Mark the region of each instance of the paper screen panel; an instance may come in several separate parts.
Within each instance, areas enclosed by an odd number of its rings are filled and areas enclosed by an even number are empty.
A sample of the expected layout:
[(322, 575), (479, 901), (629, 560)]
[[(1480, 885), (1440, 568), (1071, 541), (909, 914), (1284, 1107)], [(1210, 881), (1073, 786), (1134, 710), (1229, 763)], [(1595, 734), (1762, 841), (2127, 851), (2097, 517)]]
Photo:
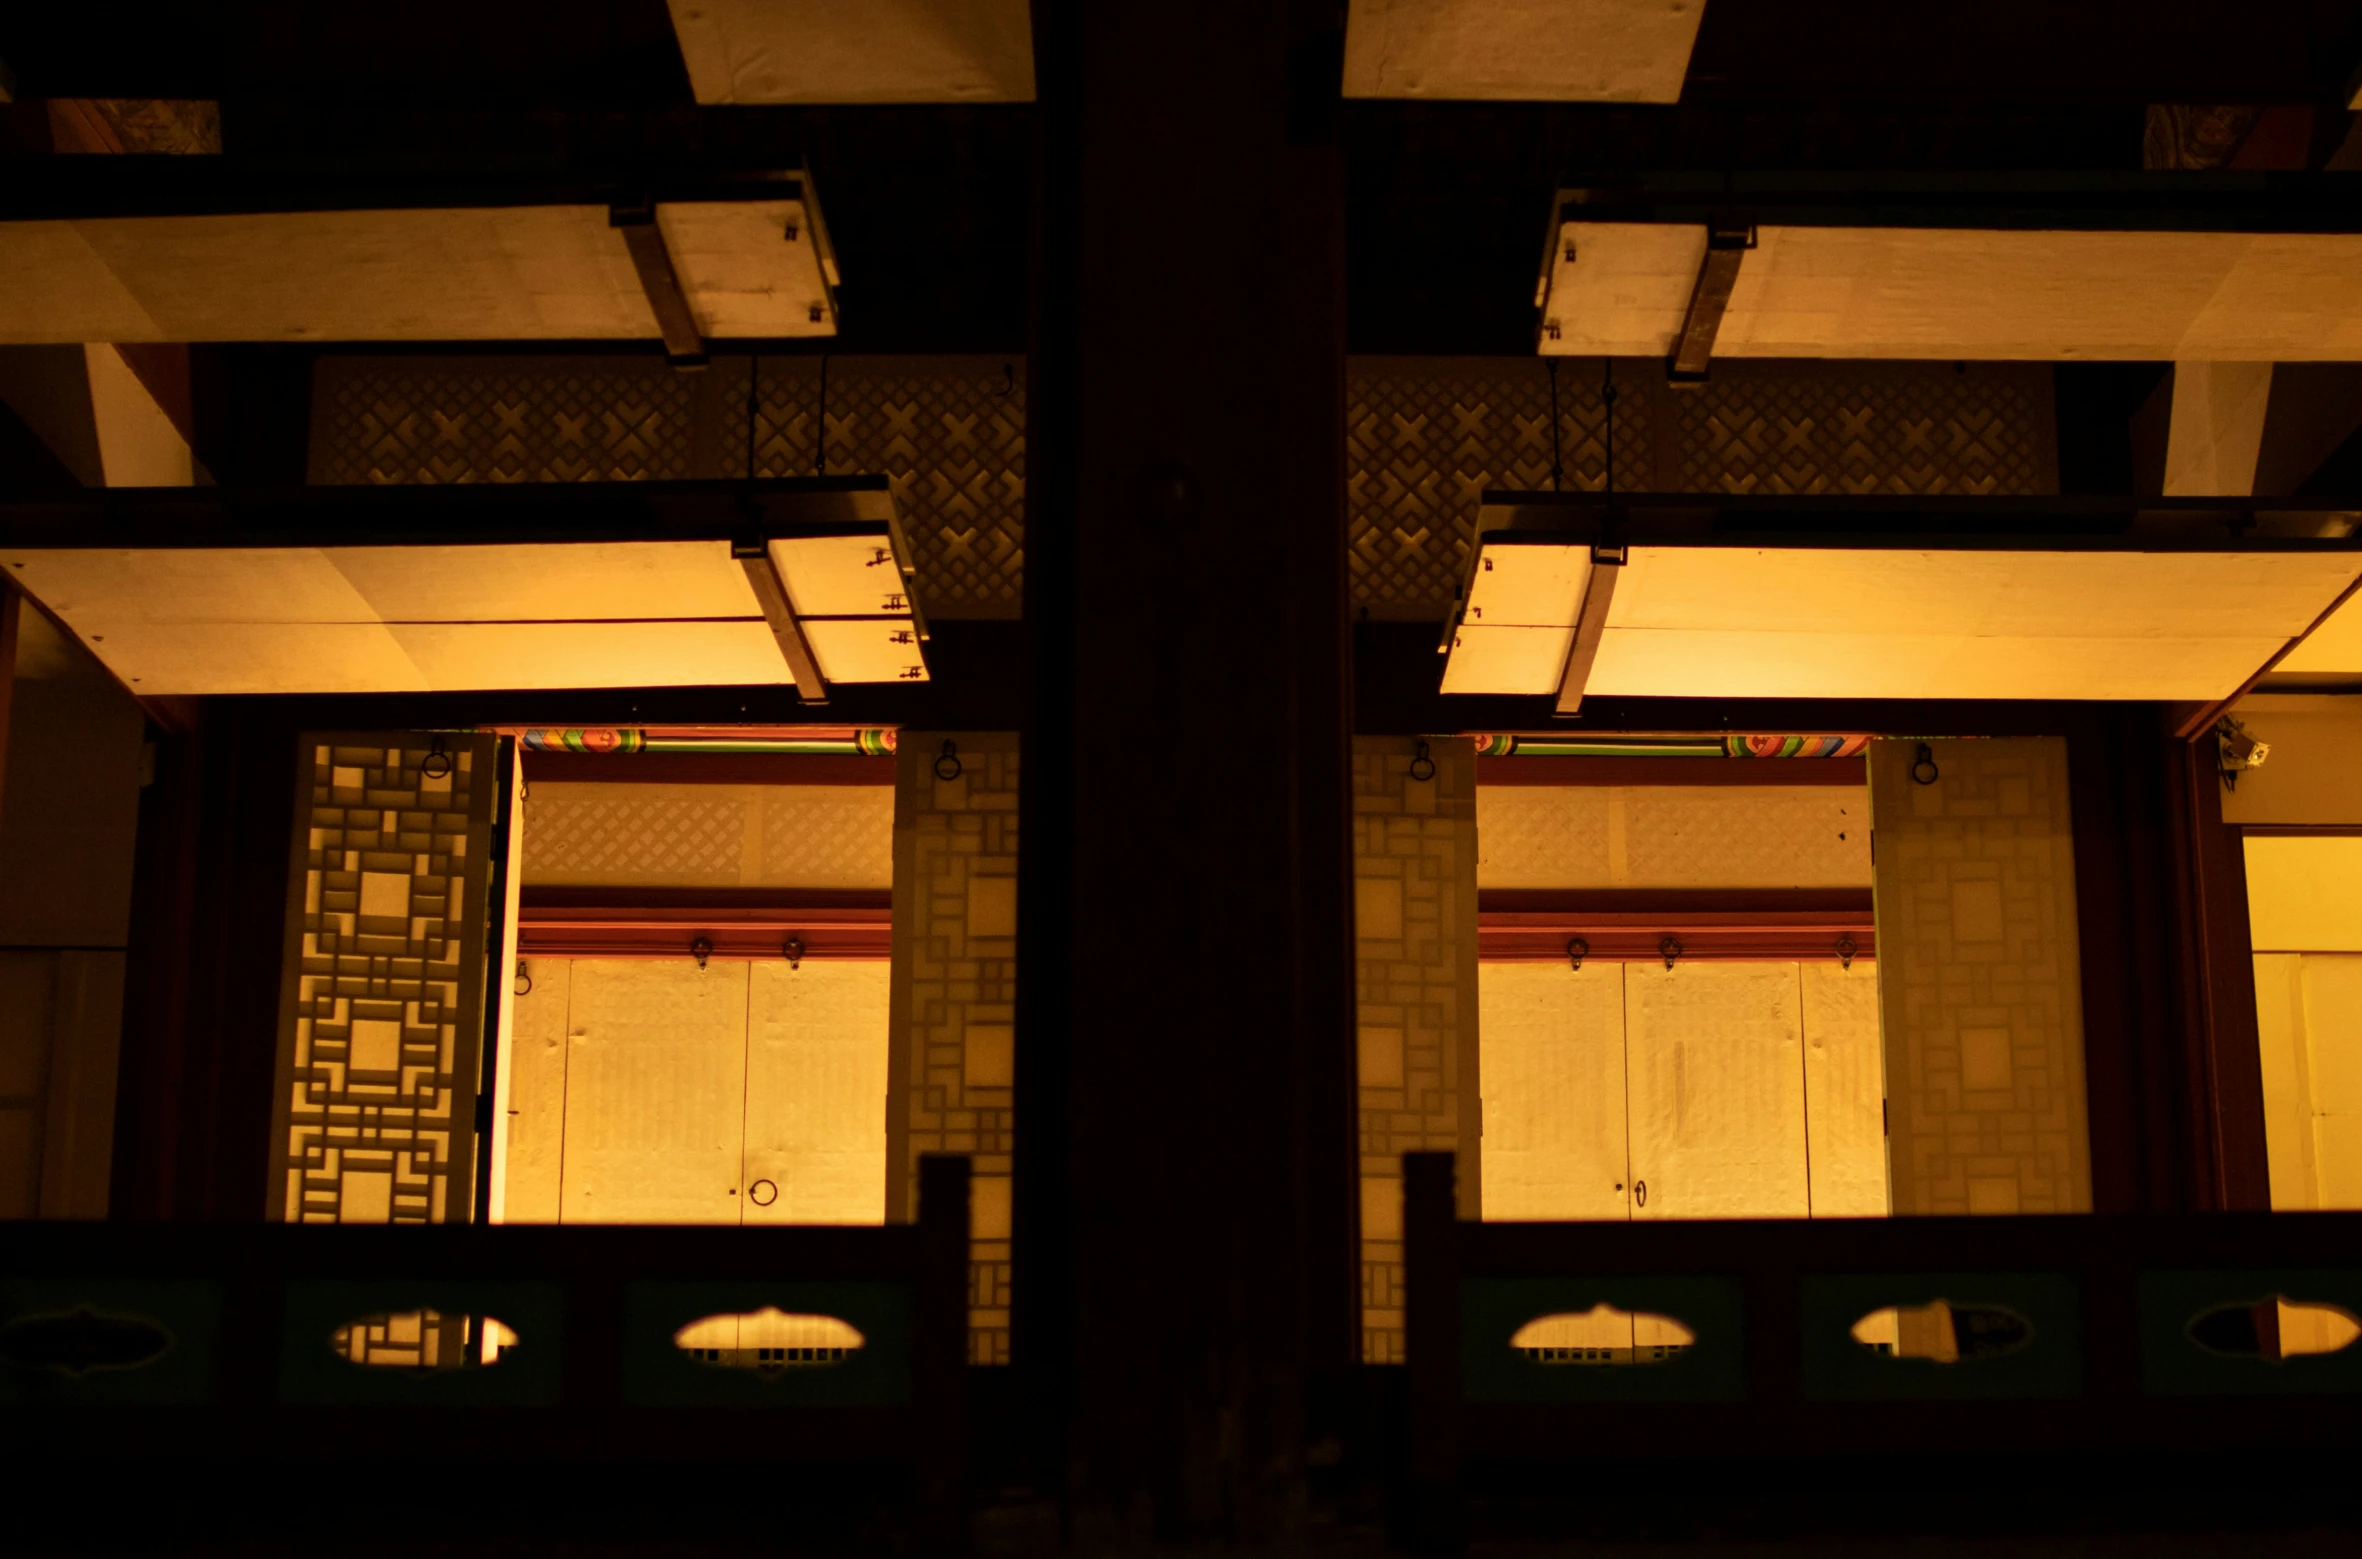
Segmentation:
[(1794, 964), (1635, 964), (1626, 965), (1629, 1156), (1635, 1189), (1633, 1219), (1803, 1217), (1809, 1212), (1800, 1004)]
[[(1892, 1208), (1899, 1215), (2088, 1211), (2091, 1204), (2089, 1125), (2085, 1091), (2078, 927), (2065, 743), (2053, 737), (1955, 741), (1878, 740), (1871, 745), (1877, 963), (1887, 1095)], [(1923, 745), (1937, 769), (1932, 784), (1911, 777)]]
[(37, 289), (12, 288), (0, 300), (0, 339), (22, 343), (185, 341), (412, 341), (654, 338), (658, 332), (630, 258), (603, 205), (254, 213), (0, 224), (0, 272), (44, 278)]
[(2309, 1093), (2313, 1116), (2315, 1170), (2319, 1207), (2331, 1209), (2362, 1209), (2362, 956), (2312, 955), (2303, 958), (2302, 976)]
[(1849, 968), (1830, 960), (1797, 965), (1801, 990), (1811, 1214), (1815, 1217), (1883, 1217), (1890, 1212), (1884, 1127), (1883, 1068), (1879, 1045), (1876, 966), (1868, 959), (1856, 958)]
[[(744, 1219), (749, 1224), (877, 1224), (885, 1218), (886, 1109), (889, 1017), (889, 964), (883, 960), (805, 961), (799, 967), (768, 960), (749, 965), (750, 981), (743, 1187)], [(777, 1193), (766, 1204), (756, 1192), (768, 1180)]]
[(514, 1223), (554, 1223), (561, 1220), (561, 1181), (566, 1102), (571, 959), (537, 958), (524, 961), (531, 988), (524, 995), (512, 995), (512, 1027), (506, 1052), (508, 1105), (502, 1221)]
[[(1744, 258), (1714, 343), (1717, 357), (1814, 359), (2342, 361), (2362, 355), (2362, 238), (2355, 235), (1799, 226), (1765, 223)], [(1706, 241), (1702, 224), (1567, 224), (1552, 262), (1543, 349), (1546, 354), (1663, 356), (1683, 318)]]
[(1557, 963), (1496, 963), (1479, 966), (1481, 1068), (1483, 1108), (1481, 1165), (1484, 1215), (1488, 1221), (1625, 1220), (1630, 1208), (1626, 1154), (1625, 968), (1623, 964), (1593, 961), (1578, 971)]
[(306, 1222), (465, 1222), (473, 1212), (475, 1103), (483, 1025), (485, 874), (490, 835), (492, 738), (413, 733), (305, 735), (306, 781), (297, 791), (295, 886), (279, 1037), (271, 1218)]
[(561, 1206), (564, 1222), (693, 1224), (739, 1222), (746, 1071), (748, 964), (717, 959), (702, 969), (689, 960), (580, 960), (573, 964), (569, 1005)]
[[(925, 1152), (967, 1153), (974, 1165), (968, 1356), (975, 1365), (1009, 1361), (1012, 1246), (1014, 1088), (970, 1073), (971, 1048), (1013, 1048), (1018, 951), (1016, 938), (1019, 760), (1015, 733), (904, 731), (897, 742), (889, 1065), (896, 1101), (888, 1169), (888, 1217), (897, 1222), (915, 1218), (918, 1158)], [(945, 740), (955, 742), (961, 770), (947, 781), (934, 768)]]

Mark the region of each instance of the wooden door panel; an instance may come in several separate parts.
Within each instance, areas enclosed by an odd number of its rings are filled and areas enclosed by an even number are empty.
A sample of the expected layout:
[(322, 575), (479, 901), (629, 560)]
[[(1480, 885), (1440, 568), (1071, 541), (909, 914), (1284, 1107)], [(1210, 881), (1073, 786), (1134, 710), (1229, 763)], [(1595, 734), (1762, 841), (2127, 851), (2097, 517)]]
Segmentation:
[(889, 966), (885, 961), (846, 960), (789, 966), (783, 961), (751, 964), (743, 1185), (744, 1217), (747, 1223), (876, 1224), (885, 1221)]
[(496, 1137), (504, 1156), (500, 1221), (516, 1223), (553, 1223), (561, 1220), (562, 1153), (566, 1100), (571, 959), (541, 957), (526, 964), (531, 989), (511, 998), (510, 1028), (502, 1059), (508, 1073), (499, 1092), (505, 1097), (506, 1129)]
[(1482, 1115), (1481, 1165), (1483, 1214), (1489, 1221), (1626, 1219), (1630, 1214), (1626, 1152), (1625, 965), (1597, 962), (1578, 970), (1555, 964), (1494, 963), (1479, 966)]
[(1883, 1117), (1884, 1088), (1876, 968), (1871, 961), (1857, 958), (1849, 968), (1832, 961), (1805, 963), (1800, 968), (1810, 1212), (1814, 1217), (1883, 1217), (1889, 1212), (1888, 1178)]
[(740, 1216), (749, 979), (747, 963), (716, 960), (702, 970), (688, 960), (580, 960), (572, 965), (561, 1200), (563, 1222), (737, 1223)]
[(1809, 1213), (1798, 965), (1689, 963), (1666, 969), (1654, 964), (1626, 965), (1629, 1158), (1634, 1179), (1634, 1219), (1802, 1217)]

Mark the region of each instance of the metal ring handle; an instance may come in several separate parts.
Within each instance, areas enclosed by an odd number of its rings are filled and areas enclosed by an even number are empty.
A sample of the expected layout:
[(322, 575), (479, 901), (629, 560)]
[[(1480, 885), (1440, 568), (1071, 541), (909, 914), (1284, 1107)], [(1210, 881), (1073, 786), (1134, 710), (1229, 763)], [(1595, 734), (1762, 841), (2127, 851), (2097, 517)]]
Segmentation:
[(519, 959), (516, 965), (512, 985), (513, 995), (520, 997), (530, 995), (533, 989), (533, 982), (526, 960)]
[(1931, 746), (1925, 742), (1917, 745), (1915, 758), (1910, 771), (1911, 777), (1915, 783), (1922, 785), (1933, 785), (1939, 777), (1940, 770), (1934, 759)]
[(452, 757), (446, 750), (442, 738), (434, 737), (428, 753), (419, 763), (419, 772), (425, 778), (439, 780), (447, 778), (453, 773), (455, 765)]
[(1570, 961), (1571, 970), (1579, 971), (1589, 951), (1589, 944), (1585, 938), (1578, 936), (1570, 938), (1566, 945), (1566, 951)]
[(1432, 780), (1437, 771), (1437, 766), (1431, 756), (1429, 744), (1424, 738), (1416, 742), (1415, 755), (1408, 769), (1409, 778), (1414, 781), (1424, 783)]
[(748, 1200), (758, 1206), (769, 1206), (778, 1199), (778, 1189), (774, 1181), (766, 1178), (757, 1180), (750, 1184), (747, 1192)]
[(948, 783), (961, 777), (964, 767), (957, 753), (956, 742), (948, 739), (942, 743), (941, 751), (933, 764), (933, 773), (938, 780)]

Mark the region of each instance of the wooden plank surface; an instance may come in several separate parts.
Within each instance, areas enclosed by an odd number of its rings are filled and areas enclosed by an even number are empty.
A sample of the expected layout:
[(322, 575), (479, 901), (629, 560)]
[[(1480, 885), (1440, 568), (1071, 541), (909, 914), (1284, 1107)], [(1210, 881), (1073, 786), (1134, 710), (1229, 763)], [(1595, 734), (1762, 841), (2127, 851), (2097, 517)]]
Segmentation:
[[(751, 963), (744, 1152), (745, 1222), (796, 1224), (876, 1224), (885, 1218), (885, 1132), (889, 967), (885, 961), (808, 961), (792, 969), (783, 959)], [(769, 1182), (776, 1194), (766, 1204), (762, 1182)]]
[(654, 1223), (738, 1223), (744, 1118), (748, 979), (747, 964), (716, 960), (703, 969), (687, 960), (578, 961), (573, 969), (569, 1011), (561, 1218), (567, 1222)]
[(1802, 1217), (1809, 1213), (1800, 1008), (1794, 965), (1678, 964), (1673, 968), (1632, 963), (1626, 967), (1630, 1158), (1635, 1187), (1633, 1220)]
[(1593, 962), (1575, 971), (1562, 958), (1558, 963), (1488, 964), (1479, 967), (1481, 1086), (1483, 1095), (1482, 1204), (1488, 1220), (1627, 1219), (1630, 1206), (1626, 1148), (1625, 965)]

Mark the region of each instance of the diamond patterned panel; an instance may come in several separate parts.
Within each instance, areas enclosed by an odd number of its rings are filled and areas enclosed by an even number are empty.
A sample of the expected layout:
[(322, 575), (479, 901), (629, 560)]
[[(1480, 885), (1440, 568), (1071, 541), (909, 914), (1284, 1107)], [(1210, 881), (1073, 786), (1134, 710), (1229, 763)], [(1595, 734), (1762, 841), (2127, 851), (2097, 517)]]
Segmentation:
[(273, 1217), (302, 1222), (438, 1223), (469, 1220), (475, 1087), (482, 1019), (485, 870), (490, 836), (491, 738), (463, 739), (448, 753), (443, 739), (412, 733), (307, 738), (313, 756), (311, 789), (297, 820), (301, 892), (289, 929), (293, 974), (280, 1032)]
[(372, 485), (685, 479), (691, 475), (696, 380), (653, 358), (334, 358), (324, 358), (317, 369), (310, 480), (321, 484)]
[[(1547, 489), (1552, 485), (1551, 380), (1546, 364), (1536, 359), (1359, 359), (1349, 364), (1346, 448), (1350, 579), (1353, 603), (1371, 618), (1441, 618), (1467, 562), (1480, 495), (1488, 487)], [(1602, 361), (1569, 359), (1558, 370), (1560, 482), (1568, 490), (1599, 491), (1608, 485), (1609, 382)], [(1645, 378), (1631, 365), (1618, 365), (1613, 425), (1614, 483), (1627, 490), (1654, 485), (1650, 459), (1653, 408)]]
[(1821, 363), (1718, 361), (1706, 385), (1667, 395), (1678, 415), (1679, 490), (1736, 494), (2034, 495), (2056, 491), (2055, 433), (2050, 374), (2042, 365), (1854, 362)]
[[(937, 618), (1015, 617), (1021, 612), (1025, 489), (1025, 375), (1022, 360), (987, 357), (826, 357), (803, 355), (719, 360), (705, 373), (680, 374), (654, 358), (324, 358), (319, 366), (312, 459), (314, 481), (344, 483), (613, 480), (805, 475), (815, 470), (825, 370), (828, 471), (888, 474), (919, 562), (922, 603)], [(1614, 365), (1613, 487), (1728, 493), (2032, 494), (2057, 490), (2050, 373), (2043, 365), (1732, 360), (1718, 361), (1703, 388), (1673, 392), (1654, 360)], [(1553, 479), (1551, 377), (1538, 359), (1362, 358), (1349, 365), (1345, 455), (1353, 604), (1367, 617), (1439, 620), (1448, 607), (1471, 545), (1479, 494), (1488, 487), (1546, 489)], [(1568, 358), (1559, 365), (1557, 464), (1562, 487), (1593, 492), (1610, 486), (1607, 364)], [(751, 426), (749, 377), (760, 378)]]
[[(1025, 378), (1022, 360), (974, 357), (831, 357), (826, 360), (827, 472), (885, 473), (891, 481), (906, 532), (917, 553), (923, 607), (933, 616), (1014, 619), (1021, 609), (1025, 475)], [(764, 359), (756, 440), (757, 470), (764, 477), (813, 472), (813, 426), (822, 398), (818, 358)], [(743, 417), (743, 389), (735, 403)]]

